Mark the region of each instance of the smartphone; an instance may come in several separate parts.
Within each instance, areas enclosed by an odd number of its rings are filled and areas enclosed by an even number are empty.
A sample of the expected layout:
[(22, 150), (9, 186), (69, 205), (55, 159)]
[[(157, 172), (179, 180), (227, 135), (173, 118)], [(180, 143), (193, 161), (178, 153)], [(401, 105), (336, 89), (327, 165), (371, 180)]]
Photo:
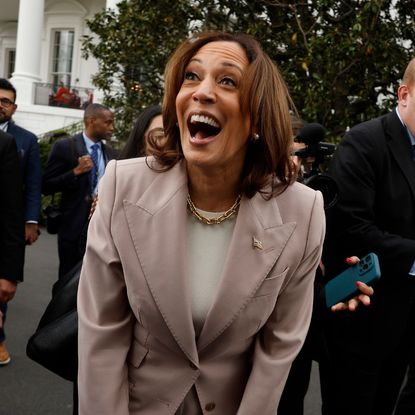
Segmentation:
[(371, 253), (360, 259), (360, 262), (350, 267), (329, 281), (325, 286), (326, 307), (330, 307), (340, 302), (347, 301), (360, 293), (360, 291), (357, 287), (355, 282), (360, 281), (366, 283), (364, 284), (370, 285), (380, 278), (381, 274), (378, 257), (375, 253)]

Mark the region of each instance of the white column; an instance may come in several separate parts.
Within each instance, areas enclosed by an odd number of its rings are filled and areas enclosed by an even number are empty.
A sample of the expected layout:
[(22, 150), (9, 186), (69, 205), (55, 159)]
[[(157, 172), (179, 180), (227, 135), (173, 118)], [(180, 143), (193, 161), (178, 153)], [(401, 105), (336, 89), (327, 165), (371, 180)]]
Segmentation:
[(34, 101), (34, 82), (40, 82), (40, 71), (41, 49), (45, 0), (20, 0), (19, 8), (16, 53), (15, 71), (11, 80), (17, 91), (17, 103), (32, 104)]
[(108, 9), (112, 9), (116, 11), (117, 9), (117, 4), (122, 0), (106, 0), (106, 8)]

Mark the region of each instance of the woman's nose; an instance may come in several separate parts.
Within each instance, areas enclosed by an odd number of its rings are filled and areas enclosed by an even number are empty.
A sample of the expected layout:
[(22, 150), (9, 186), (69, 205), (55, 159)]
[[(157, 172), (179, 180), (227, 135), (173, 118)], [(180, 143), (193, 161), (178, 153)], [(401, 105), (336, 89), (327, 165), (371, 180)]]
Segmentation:
[(192, 96), (194, 100), (203, 103), (208, 103), (215, 102), (216, 100), (216, 96), (214, 86), (215, 86), (213, 81), (209, 78), (205, 78), (198, 84)]

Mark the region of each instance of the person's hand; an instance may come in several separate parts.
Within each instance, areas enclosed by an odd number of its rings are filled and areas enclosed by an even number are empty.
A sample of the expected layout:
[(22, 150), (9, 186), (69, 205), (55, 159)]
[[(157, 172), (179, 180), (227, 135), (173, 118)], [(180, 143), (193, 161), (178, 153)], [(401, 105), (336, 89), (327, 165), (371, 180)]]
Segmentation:
[(37, 241), (39, 235), (39, 231), (38, 224), (36, 223), (26, 223), (25, 226), (25, 240), (28, 245), (30, 245)]
[[(362, 282), (358, 281), (356, 284), (358, 289), (362, 292), (353, 298), (346, 302), (341, 302), (334, 305), (330, 308), (333, 312), (340, 311), (344, 310), (355, 311), (361, 302), (365, 306), (370, 306), (370, 298), (374, 292), (373, 288), (369, 286)], [(360, 261), (358, 257), (353, 256), (346, 259), (349, 265), (354, 265)]]
[(305, 143), (294, 142), (293, 145), (291, 158), (294, 164), (296, 171), (297, 174), (299, 174), (301, 169), (303, 165), (306, 171), (310, 170), (312, 166), (315, 161), (315, 157), (311, 156), (304, 158), (295, 155), (295, 152), (299, 150), (305, 149), (307, 147)]
[(17, 284), (15, 281), (11, 281), (6, 279), (1, 279), (0, 277), (0, 302), (6, 303), (7, 302), (13, 299), (14, 296), (17, 288)]
[(294, 164), (295, 168), (297, 174), (299, 174), (301, 168), (302, 160), (302, 159), (294, 154), (295, 152), (295, 151), (303, 149), (306, 146), (302, 143), (300, 143), (294, 142), (293, 145), (292, 154), (291, 158)]
[(93, 165), (93, 161), (89, 155), (85, 155), (78, 158), (78, 164), (73, 170), (73, 171), (76, 177), (77, 176), (88, 172), (92, 169)]

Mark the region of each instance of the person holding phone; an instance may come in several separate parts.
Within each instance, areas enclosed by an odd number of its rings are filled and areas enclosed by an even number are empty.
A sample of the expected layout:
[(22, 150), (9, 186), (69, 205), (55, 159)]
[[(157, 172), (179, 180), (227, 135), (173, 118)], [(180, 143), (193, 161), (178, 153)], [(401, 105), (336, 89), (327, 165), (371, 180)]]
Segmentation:
[(323, 399), (330, 409), (327, 413), (338, 415), (392, 415), (396, 402), (414, 346), (415, 332), (415, 127), (415, 58), (409, 62), (398, 90), (398, 104), (390, 113), (351, 128), (341, 141), (329, 170), (339, 189), (339, 201), (329, 214), (323, 258), (328, 278), (335, 276), (344, 268), (343, 258), (352, 254), (362, 256), (371, 251), (378, 255), (382, 274), (376, 286), (370, 307), (360, 308), (354, 313), (344, 313), (331, 315), (326, 328), (328, 345), (332, 367), (327, 379), (330, 389)]

